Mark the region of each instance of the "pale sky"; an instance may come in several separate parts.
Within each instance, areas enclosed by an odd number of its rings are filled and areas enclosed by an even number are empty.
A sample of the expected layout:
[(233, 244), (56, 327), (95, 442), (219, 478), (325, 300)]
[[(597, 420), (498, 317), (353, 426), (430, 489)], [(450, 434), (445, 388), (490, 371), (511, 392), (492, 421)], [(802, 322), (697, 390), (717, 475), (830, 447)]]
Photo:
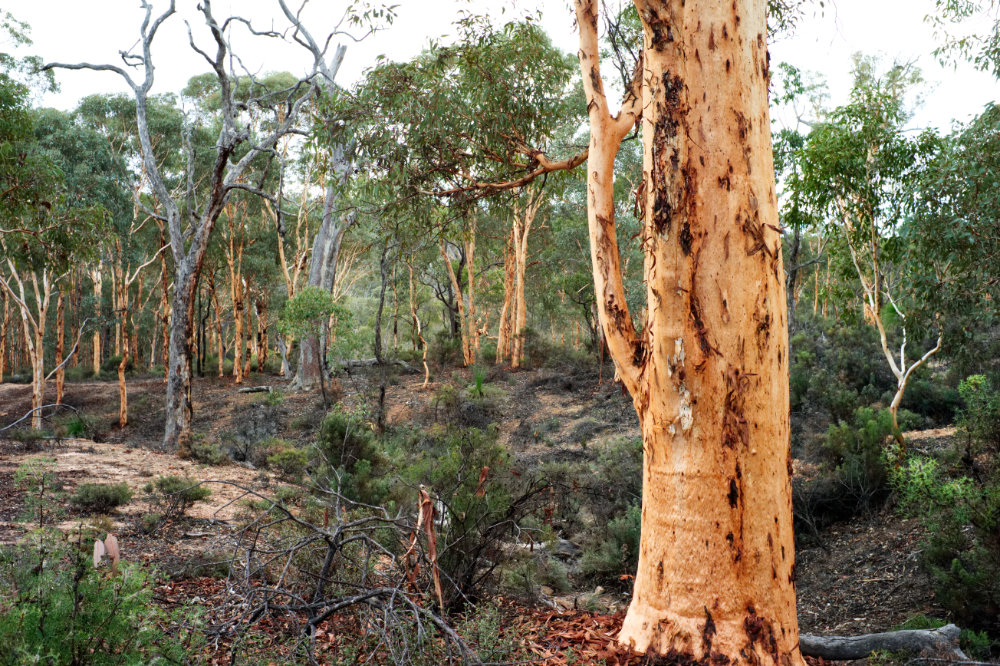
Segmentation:
[[(924, 17), (933, 10), (934, 0), (827, 0), (825, 13), (807, 16), (795, 34), (770, 45), (772, 63), (784, 61), (821, 74), (829, 84), (832, 104), (844, 103), (850, 84), (850, 55), (856, 51), (881, 55), (888, 63), (895, 59), (918, 62), (927, 81), (923, 103), (911, 125), (949, 128), (953, 119), (965, 120), (981, 111), (986, 102), (1000, 99), (1000, 83), (963, 63), (957, 69), (938, 65), (931, 53), (937, 42)], [(566, 0), (393, 0), (399, 4), (394, 25), (358, 43), (350, 42), (338, 82), (344, 86), (357, 79), (379, 53), (396, 60), (415, 56), (430, 38), (448, 37), (451, 22), (463, 11), (477, 12), (488, 6), (492, 15), (510, 17), (542, 10), (542, 23), (558, 47), (575, 52), (577, 45), (571, 6)], [(119, 64), (118, 51), (135, 45), (142, 16), (137, 0), (7, 0), (6, 9), (31, 25), (34, 44), (31, 51), (50, 61), (109, 63)], [(197, 42), (207, 49), (212, 44), (193, 11), (195, 0), (177, 0), (181, 10), (164, 25), (153, 53), (157, 68), (156, 92), (179, 92), (190, 76), (207, 70), (205, 63), (189, 49), (184, 18), (190, 20)], [(308, 65), (294, 46), (273, 44), (242, 35), (234, 40), (248, 67), (261, 71), (288, 70), (296, 74)], [(69, 109), (84, 95), (125, 89), (113, 73), (58, 72), (62, 92), (45, 97), (44, 104)], [(220, 17), (236, 11), (254, 19), (257, 26), (285, 25), (269, 0), (214, 0), (214, 12)], [(316, 36), (335, 21), (345, 3), (332, 0), (312, 0), (308, 22)]]

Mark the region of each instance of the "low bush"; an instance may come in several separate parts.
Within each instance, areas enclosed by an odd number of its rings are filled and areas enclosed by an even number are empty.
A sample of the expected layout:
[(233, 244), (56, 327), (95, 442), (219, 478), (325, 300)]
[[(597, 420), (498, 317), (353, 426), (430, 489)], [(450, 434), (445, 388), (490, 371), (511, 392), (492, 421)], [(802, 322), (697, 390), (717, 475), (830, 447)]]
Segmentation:
[[(795, 479), (793, 489), (793, 506), (798, 533), (816, 535), (821, 528), (831, 523), (878, 510), (891, 495), (889, 460), (896, 450), (891, 415), (888, 411), (864, 407), (856, 410), (851, 420), (830, 426), (817, 452), (821, 465), (818, 475), (808, 479)], [(922, 422), (922, 417), (900, 409), (898, 419), (902, 429), (909, 429)]]
[[(184, 626), (169, 616), (153, 602), (153, 581), (147, 572), (136, 564), (124, 563), (110, 576), (94, 568), (82, 543), (79, 548), (67, 547), (61, 534), (44, 531), (33, 533), (30, 542), (0, 551), (0, 642), (3, 646), (0, 664), (76, 664), (83, 665), (148, 664), (154, 665), (186, 663), (196, 652), (198, 615), (184, 608)], [(173, 624), (169, 632), (163, 628)]]
[(384, 502), (388, 485), (386, 461), (371, 428), (358, 414), (336, 406), (321, 423), (315, 444), (319, 459), (315, 469), (311, 470), (313, 481), (322, 487), (337, 489), (349, 499), (375, 505)]
[(89, 439), (98, 442), (103, 440), (107, 433), (107, 424), (102, 419), (80, 413), (75, 413), (58, 419), (54, 419), (54, 426), (56, 434), (60, 436)]
[(200, 463), (215, 466), (226, 464), (231, 461), (230, 457), (222, 448), (218, 442), (211, 441), (202, 436), (196, 436), (191, 443), (191, 451), (190, 458)]
[(457, 606), (491, 595), (502, 571), (511, 558), (507, 542), (528, 516), (540, 509), (544, 497), (541, 492), (543, 484), (520, 479), (511, 473), (508, 453), (497, 441), (496, 427), (486, 429), (438, 426), (423, 430), (399, 430), (380, 443), (383, 449), (382, 460), (391, 461), (391, 483), (387, 483), (384, 491), (391, 507), (405, 507), (411, 511), (417, 510), (418, 488), (425, 488), (435, 502), (437, 516), (438, 554), (446, 605)]
[(582, 573), (609, 583), (615, 580), (620, 586), (622, 577), (633, 573), (637, 569), (641, 526), (641, 509), (639, 504), (631, 504), (623, 516), (614, 519), (607, 524), (607, 529), (603, 539), (584, 552), (581, 562)]
[(428, 360), (441, 367), (454, 366), (459, 366), (464, 363), (460, 339), (451, 335), (447, 330), (438, 332), (429, 342), (428, 351)]
[(964, 404), (959, 411), (958, 423), (969, 439), (970, 443), (976, 443), (975, 449), (985, 449), (991, 452), (1000, 452), (1000, 393), (993, 386), (991, 381), (983, 375), (972, 375), (959, 384), (958, 391)]
[(171, 514), (183, 514), (189, 507), (198, 502), (206, 500), (212, 494), (210, 489), (189, 477), (171, 475), (158, 477), (153, 483), (147, 485), (145, 489), (148, 493), (153, 494), (155, 502), (164, 506), (164, 513)]
[(899, 495), (901, 509), (919, 517), (925, 527), (927, 536), (922, 551), (922, 560), (935, 579), (936, 600), (966, 627), (995, 631), (1000, 628), (1000, 495), (1000, 479), (995, 477), (982, 484), (973, 482), (969, 477), (956, 475), (931, 457), (913, 456), (894, 472), (893, 481)]
[(295, 482), (301, 482), (309, 462), (309, 457), (306, 451), (298, 448), (285, 446), (268, 456), (267, 461), (269, 467), (276, 470), (284, 477)]
[[(105, 359), (101, 364), (101, 369), (102, 373), (112, 374), (117, 378), (117, 372), (122, 360), (121, 355), (112, 355)], [(125, 370), (127, 374), (133, 372), (133, 361), (130, 357), (126, 362)]]
[(107, 513), (120, 506), (127, 504), (132, 499), (132, 491), (126, 483), (109, 484), (89, 483), (79, 486), (71, 499), (73, 504), (86, 511), (98, 513)]

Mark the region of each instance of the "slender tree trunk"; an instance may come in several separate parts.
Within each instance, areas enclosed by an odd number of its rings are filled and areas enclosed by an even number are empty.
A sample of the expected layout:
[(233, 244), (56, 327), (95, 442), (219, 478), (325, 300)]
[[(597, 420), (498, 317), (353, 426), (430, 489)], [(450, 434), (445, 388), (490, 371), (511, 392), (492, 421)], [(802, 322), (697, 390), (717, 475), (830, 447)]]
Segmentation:
[(284, 336), (278, 334), (276, 338), (279, 354), (281, 358), (281, 365), (280, 376), (287, 377), (290, 372), (290, 368), (288, 362), (288, 350), (286, 345)]
[(268, 354), (268, 324), (267, 303), (265, 292), (261, 289), (261, 293), (255, 301), (255, 311), (257, 318), (257, 370), (259, 374), (264, 372)]
[(117, 369), (119, 390), (120, 405), (119, 412), (119, 427), (124, 428), (128, 423), (127, 391), (125, 373), (129, 357), (129, 338), (128, 331), (126, 326), (122, 326), (122, 355)]
[(209, 273), (208, 282), (212, 305), (214, 311), (215, 333), (217, 344), (217, 359), (218, 371), (217, 376), (220, 378), (224, 377), (224, 342), (221, 315), (221, 311), (219, 307), (217, 291), (215, 285), (214, 274)]
[(376, 425), (378, 432), (383, 432), (385, 428), (385, 399), (387, 383), (386, 365), (383, 351), (382, 336), (382, 322), (386, 291), (389, 279), (389, 271), (388, 267), (390, 246), (387, 238), (382, 251), (380, 262), (380, 286), (378, 306), (375, 319), (374, 352), (379, 368), (380, 378)]
[[(820, 271), (820, 265), (818, 261), (814, 268), (814, 288), (813, 311), (813, 316), (816, 317), (819, 311)], [(817, 242), (817, 246), (820, 246), (819, 242)]]
[(526, 322), (525, 278), (526, 272), (528, 240), (531, 228), (541, 202), (541, 193), (537, 193), (533, 200), (529, 200), (524, 209), (523, 221), (514, 224), (515, 236), (515, 280), (513, 341), (511, 357), (511, 368), (519, 368), (524, 356), (524, 338)]
[[(166, 257), (166, 252), (160, 254), (161, 282), (160, 309), (159, 316), (163, 353), (162, 359), (164, 371), (164, 382), (168, 382), (169, 368), (169, 328), (170, 320), (169, 297), (169, 276)], [(163, 223), (158, 221), (160, 243), (161, 247), (167, 242)]]
[(244, 371), (244, 292), (242, 272), (242, 265), (244, 230), (242, 221), (239, 230), (239, 236), (237, 237), (236, 223), (234, 218), (236, 206), (231, 203), (226, 206), (229, 233), (226, 257), (229, 270), (230, 282), (230, 293), (233, 306), (234, 334), (234, 353), (233, 374), (236, 385), (242, 383)]
[(120, 239), (116, 239), (116, 250), (112, 265), (111, 276), (112, 280), (111, 289), (111, 294), (112, 308), (114, 315), (114, 344), (115, 356), (119, 356), (122, 354), (121, 345), (121, 334), (125, 313), (121, 305), (121, 292), (123, 280), (122, 276), (121, 257), (122, 251)]
[[(636, 0), (645, 33), (642, 67), (617, 116), (609, 110), (598, 66), (597, 0), (577, 0), (581, 66), (591, 128), (588, 172), (588, 219), (596, 295), (601, 321), (618, 376), (631, 395), (640, 420), (644, 451), (641, 543), (634, 593), (618, 640), (638, 651), (686, 662), (800, 665), (795, 597), (789, 446), (786, 303), (775, 197), (768, 114), (765, 3), (761, 0)], [(647, 312), (641, 334), (636, 332), (625, 298), (614, 221), (613, 173), (617, 149), (641, 112), (645, 177), (640, 196)]]
[(799, 226), (796, 226), (793, 231), (793, 237), (790, 244), (790, 248), (788, 264), (789, 268), (786, 280), (787, 284), (786, 291), (789, 330), (793, 330), (795, 321), (795, 309), (797, 300), (796, 295), (799, 271), (799, 261), (801, 242), (801, 234)]
[(56, 311), (56, 329), (55, 362), (59, 366), (56, 371), (56, 404), (61, 404), (64, 395), (65, 375), (65, 370), (62, 364), (65, 342), (65, 316), (64, 307), (65, 303), (64, 290), (60, 289), (57, 296)]
[[(244, 358), (244, 364), (243, 373), (244, 377), (248, 377), (251, 372), (251, 360), (255, 338), (253, 322), (253, 310), (246, 310), (246, 335), (247, 351)], [(248, 283), (244, 277), (243, 285), (244, 287), (243, 300), (245, 304), (252, 303), (252, 297)]]
[(5, 290), (0, 289), (2, 293), (3, 305), (2, 319), (0, 319), (0, 383), (3, 383), (4, 374), (7, 370), (8, 358), (8, 341), (9, 319), (9, 298)]
[(479, 357), (479, 337), (480, 337), (475, 300), (475, 282), (474, 261), (476, 242), (476, 230), (475, 219), (473, 219), (469, 236), (464, 242), (468, 283), (468, 305), (466, 326), (469, 345), (469, 355), (471, 364), (476, 363)]
[(504, 298), (501, 310), (497, 341), (497, 350), (496, 363), (500, 364), (511, 357), (514, 322), (516, 315), (516, 308), (514, 295), (516, 267), (515, 248), (517, 241), (517, 209), (515, 208), (510, 232), (507, 237), (504, 254)]
[[(469, 331), (475, 326), (470, 324), (470, 317), (466, 310), (465, 303), (465, 296), (462, 292), (458, 276), (447, 253), (445, 242), (442, 240), (440, 244), (440, 253), (445, 264), (451, 285), (454, 292), (458, 313), (458, 321), (460, 341), (463, 354), (463, 362), (466, 367), (475, 363), (475, 356)], [(464, 257), (468, 263), (468, 256)]]
[[(96, 267), (91, 270), (91, 278), (93, 282), (94, 310), (93, 315), (96, 321), (100, 323), (101, 313), (101, 304), (103, 280), (100, 263)], [(92, 338), (92, 370), (95, 377), (100, 375), (102, 357), (101, 348), (101, 339), (100, 326), (96, 326)]]
[(429, 381), (429, 367), (427, 363), (427, 344), (422, 334), (422, 325), (419, 318), (412, 261), (408, 261), (410, 298), (410, 308), (413, 330), (415, 336), (419, 341), (422, 351), (422, 360), (425, 376), (422, 388), (427, 388)]

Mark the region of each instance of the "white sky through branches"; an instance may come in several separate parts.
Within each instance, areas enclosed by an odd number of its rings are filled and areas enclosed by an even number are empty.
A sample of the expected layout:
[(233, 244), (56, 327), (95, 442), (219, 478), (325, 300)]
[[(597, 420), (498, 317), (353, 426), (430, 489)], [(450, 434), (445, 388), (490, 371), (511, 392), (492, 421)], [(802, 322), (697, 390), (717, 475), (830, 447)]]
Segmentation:
[[(810, 11), (793, 36), (780, 39), (770, 45), (772, 64), (783, 61), (820, 74), (829, 83), (831, 104), (844, 103), (850, 84), (850, 55), (855, 52), (881, 55), (887, 64), (894, 60), (915, 61), (924, 73), (923, 102), (910, 125), (914, 127), (934, 126), (947, 131), (953, 119), (966, 120), (980, 112), (986, 103), (1000, 98), (1000, 84), (990, 75), (978, 72), (963, 62), (957, 68), (940, 66), (931, 53), (938, 42), (924, 18), (934, 7), (933, 0), (828, 0), (822, 13)], [(396, 0), (399, 4), (394, 24), (359, 43), (350, 42), (338, 83), (346, 85), (358, 79), (380, 53), (397, 60), (412, 58), (434, 37), (448, 43), (451, 23), (461, 13), (486, 11), (501, 19), (542, 11), (542, 24), (560, 49), (575, 51), (577, 45), (571, 5), (565, 0), (508, 0), (504, 3), (481, 0)], [(49, 61), (108, 63), (121, 64), (117, 51), (135, 46), (142, 15), (137, 0), (17, 0), (5, 4), (8, 11), (30, 24), (34, 44), (29, 51)], [(208, 51), (213, 46), (194, 9), (195, 0), (177, 0), (180, 11), (165, 24), (153, 50), (158, 80), (153, 92), (178, 92), (192, 75), (206, 71), (208, 66), (188, 46), (184, 18), (190, 22), (197, 42)], [(306, 66), (301, 49), (247, 36), (242, 30), (234, 40), (238, 52), (251, 71), (303, 71)], [(57, 75), (63, 90), (42, 100), (44, 104), (70, 110), (84, 95), (125, 90), (115, 74), (61, 71)], [(219, 18), (235, 12), (252, 19), (259, 29), (283, 24), (272, 0), (215, 0), (213, 8)], [(307, 24), (317, 37), (335, 22), (344, 3), (327, 0), (312, 0), (307, 9)]]

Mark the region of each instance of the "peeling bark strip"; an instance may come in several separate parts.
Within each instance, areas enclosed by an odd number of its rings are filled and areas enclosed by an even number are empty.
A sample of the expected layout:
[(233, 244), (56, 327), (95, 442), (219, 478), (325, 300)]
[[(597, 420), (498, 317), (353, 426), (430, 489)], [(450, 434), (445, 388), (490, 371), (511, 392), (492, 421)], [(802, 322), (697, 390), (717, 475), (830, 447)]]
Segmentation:
[[(781, 359), (788, 355), (784, 284), (781, 268), (767, 102), (766, 52), (763, 39), (766, 3), (761, 0), (635, 0), (644, 31), (642, 70), (618, 114), (613, 116), (603, 92), (598, 59), (596, 0), (575, 0), (582, 47), (579, 54), (591, 128), (588, 168), (588, 223), (599, 316), (618, 375), (633, 398), (644, 436), (644, 471), (641, 545), (633, 598), (618, 640), (640, 652), (679, 663), (737, 663), (801, 665), (795, 604), (788, 424), (788, 379)], [(638, 187), (648, 311), (640, 335), (627, 308), (620, 267), (613, 204), (613, 165), (619, 143), (641, 118), (644, 141), (644, 182)]]

